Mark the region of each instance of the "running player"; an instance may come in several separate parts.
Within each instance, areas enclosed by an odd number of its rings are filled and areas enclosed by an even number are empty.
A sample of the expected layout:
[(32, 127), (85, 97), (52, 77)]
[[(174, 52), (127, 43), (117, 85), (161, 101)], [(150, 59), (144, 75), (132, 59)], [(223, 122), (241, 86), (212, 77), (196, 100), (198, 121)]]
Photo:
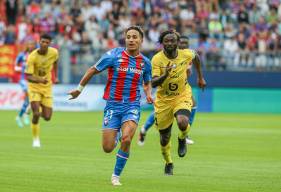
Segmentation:
[[(147, 131), (151, 128), (155, 121), (155, 118), (154, 111), (153, 111), (146, 120), (145, 124), (142, 126), (139, 134), (138, 143), (139, 146), (143, 146), (144, 144)], [(179, 49), (188, 49), (189, 45), (189, 40), (187, 36), (180, 36), (179, 47)], [(190, 127), (192, 125), (196, 111), (197, 108), (196, 103), (196, 102), (193, 96), (192, 97), (192, 102), (193, 104), (189, 120)], [(189, 136), (187, 136), (186, 141), (186, 143), (191, 145), (195, 143), (194, 142)], [(188, 69), (187, 72), (187, 73), (188, 78), (191, 74), (191, 69)], [(188, 83), (187, 86), (188, 90), (192, 93), (191, 87)], [(199, 58), (197, 61), (200, 62)], [(201, 63), (200, 64), (201, 66)]]
[(32, 113), (32, 121), (31, 126), (33, 138), (33, 147), (41, 147), (39, 136), (40, 127), (39, 126), (39, 120), (41, 116), (47, 121), (51, 120), (53, 99), (52, 98), (52, 82), (51, 78), (52, 74), (52, 69), (54, 68), (55, 79), (55, 83), (59, 82), (58, 81), (57, 76), (57, 64), (59, 57), (58, 50), (49, 46), (52, 40), (51, 36), (47, 34), (43, 34), (40, 38), (39, 44), (39, 48), (34, 50), (29, 56), (27, 60), (27, 67), (25, 71), (27, 76), (28, 84), (28, 94), (31, 105)]
[(25, 125), (29, 125), (30, 121), (29, 122), (29, 117), (27, 113), (29, 104), (28, 94), (27, 87), (27, 83), (25, 74), (26, 62), (28, 55), (34, 50), (36, 46), (36, 42), (33, 40), (29, 40), (25, 43), (25, 47), (26, 45), (25, 51), (19, 53), (16, 59), (15, 64), (15, 71), (20, 73), (20, 79), (19, 83), (21, 87), (24, 94), (24, 101), (18, 114), (16, 118), (16, 122), (19, 127), (21, 128)]
[(107, 153), (112, 152), (116, 145), (116, 139), (119, 132), (121, 131), (121, 145), (116, 155), (115, 167), (111, 179), (112, 185), (121, 185), (119, 177), (120, 178), (121, 173), (124, 168), (129, 156), (131, 142), (136, 131), (140, 116), (140, 86), (143, 84), (146, 96), (147, 102), (152, 104), (153, 100), (151, 94), (151, 65), (149, 59), (144, 56), (140, 53), (140, 49), (143, 39), (144, 34), (141, 28), (137, 26), (132, 26), (125, 30), (125, 41), (126, 47), (119, 47), (111, 50), (104, 54), (98, 62), (90, 68), (88, 70), (85, 74), (76, 90), (70, 91), (71, 99), (77, 98), (90, 79), (95, 75), (108, 68), (108, 79), (103, 98), (107, 100), (104, 112), (102, 139), (103, 150)]
[(162, 154), (165, 161), (165, 174), (169, 175), (173, 175), (173, 163), (171, 157), (171, 141), (170, 141), (172, 125), (175, 117), (180, 131), (178, 138), (178, 153), (179, 157), (184, 157), (187, 151), (186, 138), (190, 129), (189, 119), (191, 111), (192, 105), (191, 92), (186, 88), (187, 78), (187, 74), (186, 70), (190, 68), (192, 63), (194, 62), (197, 73), (199, 87), (203, 89), (206, 85), (206, 83), (203, 77), (200, 64), (198, 55), (193, 50), (187, 49), (178, 49), (179, 39), (180, 37), (178, 33), (173, 30), (167, 30), (160, 34), (159, 41), (163, 46), (163, 50), (157, 53), (152, 59), (152, 86), (157, 88), (156, 98), (154, 108), (155, 106), (155, 123), (160, 135), (160, 141)]

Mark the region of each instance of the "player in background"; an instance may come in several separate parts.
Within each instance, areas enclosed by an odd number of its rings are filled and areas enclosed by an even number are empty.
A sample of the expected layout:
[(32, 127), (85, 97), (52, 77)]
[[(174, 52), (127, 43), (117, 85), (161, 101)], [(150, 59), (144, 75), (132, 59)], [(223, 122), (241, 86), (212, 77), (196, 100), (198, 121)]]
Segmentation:
[(39, 135), (40, 130), (39, 121), (40, 117), (47, 121), (51, 120), (52, 114), (53, 97), (52, 90), (52, 71), (54, 68), (55, 83), (58, 83), (57, 75), (58, 69), (58, 61), (59, 57), (58, 50), (50, 46), (52, 40), (51, 36), (47, 34), (40, 35), (39, 48), (34, 50), (29, 56), (27, 60), (27, 67), (25, 71), (27, 77), (28, 83), (28, 94), (31, 106), (32, 114), (32, 121), (31, 125), (33, 140), (33, 147), (41, 147)]
[(191, 91), (187, 89), (186, 82), (187, 84), (187, 74), (186, 70), (190, 68), (192, 63), (194, 63), (196, 69), (198, 80), (198, 86), (203, 89), (206, 85), (201, 69), (200, 61), (198, 63), (199, 57), (193, 50), (187, 49), (178, 49), (178, 47), (180, 36), (176, 31), (172, 30), (162, 32), (158, 40), (163, 46), (163, 50), (154, 55), (152, 59), (152, 86), (157, 88), (156, 97), (154, 106), (155, 110), (155, 124), (160, 134), (160, 140), (161, 150), (165, 163), (164, 173), (167, 175), (173, 175), (173, 164), (171, 156), (171, 133), (173, 122), (175, 116), (178, 127), (180, 131), (178, 137), (178, 153), (179, 157), (184, 157), (187, 151), (186, 138), (190, 129), (189, 119), (192, 106)]
[(25, 42), (25, 49), (24, 51), (19, 53), (16, 59), (15, 64), (15, 71), (20, 73), (20, 79), (19, 83), (24, 94), (24, 101), (17, 116), (16, 117), (16, 121), (17, 125), (21, 128), (25, 125), (29, 125), (30, 121), (29, 122), (29, 117), (27, 113), (29, 104), (28, 93), (27, 88), (27, 84), (26, 77), (24, 72), (27, 64), (26, 63), (27, 58), (30, 53), (34, 50), (36, 46), (36, 42), (35, 41), (30, 39)]
[[(149, 116), (146, 121), (144, 125), (142, 126), (139, 134), (138, 143), (139, 146), (143, 146), (145, 141), (145, 137), (148, 130), (152, 127), (155, 122), (155, 119), (154, 110)], [(186, 36), (180, 36), (179, 45), (178, 44), (179, 49), (188, 49), (189, 45), (189, 38)], [(189, 122), (190, 126), (191, 126), (194, 120), (195, 115), (197, 107), (196, 102), (192, 94), (192, 102), (193, 104), (191, 111), (190, 117), (189, 118)], [(189, 136), (187, 136), (186, 141), (186, 143), (191, 145), (195, 143), (194, 142)], [(191, 69), (188, 69), (187, 72), (187, 76), (188, 78), (191, 74)], [(191, 93), (193, 92), (192, 91), (191, 87), (187, 82), (187, 87)], [(200, 62), (200, 60), (197, 61)], [(201, 62), (200, 65), (202, 65)]]
[(116, 160), (115, 165), (111, 179), (112, 185), (121, 185), (120, 180), (120, 176), (124, 168), (129, 157), (131, 142), (137, 128), (140, 116), (140, 86), (143, 85), (146, 97), (148, 103), (154, 103), (151, 94), (151, 64), (148, 58), (147, 58), (140, 53), (140, 49), (143, 39), (144, 34), (141, 28), (137, 26), (132, 26), (125, 30), (125, 41), (126, 47), (119, 47), (111, 50), (104, 54), (96, 64), (89, 68), (81, 80), (77, 89), (70, 92), (71, 99), (77, 98), (90, 79), (95, 75), (106, 69), (108, 70), (108, 80), (104, 92), (103, 98), (107, 101), (104, 111), (102, 142), (103, 149), (107, 154), (113, 151), (116, 145), (117, 136), (120, 131), (122, 132), (120, 140), (121, 140), (121, 145), (116, 155)]

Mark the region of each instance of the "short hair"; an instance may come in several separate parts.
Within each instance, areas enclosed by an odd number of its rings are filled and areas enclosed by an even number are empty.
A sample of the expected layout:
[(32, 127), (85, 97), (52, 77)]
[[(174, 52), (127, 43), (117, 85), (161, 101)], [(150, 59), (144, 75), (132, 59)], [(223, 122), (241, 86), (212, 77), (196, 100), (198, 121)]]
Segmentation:
[(180, 36), (178, 32), (177, 32), (173, 29), (169, 30), (167, 30), (162, 32), (159, 37), (159, 43), (162, 44), (163, 42), (164, 37), (169, 34), (175, 34), (177, 38), (178, 41), (180, 38)]
[(140, 36), (143, 38), (144, 37), (144, 33), (141, 27), (136, 25), (134, 25), (129, 27), (125, 30), (125, 34), (127, 34), (127, 32), (131, 30), (135, 30), (139, 32)]
[(40, 37), (40, 39), (47, 39), (51, 41), (52, 41), (52, 37), (48, 34), (44, 33), (46, 34), (42, 34)]

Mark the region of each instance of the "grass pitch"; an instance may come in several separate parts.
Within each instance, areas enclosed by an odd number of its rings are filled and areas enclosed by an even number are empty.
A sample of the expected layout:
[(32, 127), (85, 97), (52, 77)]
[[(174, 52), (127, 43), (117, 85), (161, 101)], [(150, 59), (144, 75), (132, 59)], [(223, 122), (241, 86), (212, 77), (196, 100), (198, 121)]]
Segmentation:
[[(138, 131), (132, 145), (130, 157), (121, 178), (122, 186), (114, 188), (111, 184), (110, 179), (115, 161), (115, 152), (106, 155), (102, 150), (101, 143), (101, 134), (102, 112), (94, 112), (77, 113), (71, 112), (55, 112), (53, 118), (50, 122), (41, 122), (41, 149), (33, 149), (32, 147), (30, 127), (18, 128), (14, 120), (16, 111), (0, 111), (0, 192), (64, 192), (94, 192), (120, 191), (133, 192), (242, 192), (276, 192), (281, 190), (281, 116), (264, 114), (206, 114), (198, 113), (190, 134), (195, 144), (189, 147), (187, 156), (183, 158), (177, 157), (177, 128), (174, 123), (172, 139), (172, 154), (174, 162), (174, 176), (164, 176), (163, 172), (164, 166), (160, 151), (158, 132), (153, 128), (148, 132), (145, 145), (141, 148), (136, 144)], [(141, 125), (150, 112), (142, 112)]]

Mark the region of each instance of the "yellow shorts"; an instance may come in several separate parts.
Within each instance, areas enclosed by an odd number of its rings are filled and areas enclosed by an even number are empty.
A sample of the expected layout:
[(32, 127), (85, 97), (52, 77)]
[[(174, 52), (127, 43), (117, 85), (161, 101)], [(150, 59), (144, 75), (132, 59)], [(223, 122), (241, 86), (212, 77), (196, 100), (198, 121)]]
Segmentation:
[(49, 94), (42, 94), (42, 93), (30, 90), (28, 92), (29, 100), (30, 102), (35, 101), (36, 101), (40, 102), (43, 106), (52, 108), (53, 104), (53, 99), (51, 95)]
[(192, 105), (193, 105), (191, 97), (193, 96), (190, 93), (188, 96), (186, 95), (178, 97), (172, 101), (166, 102), (168, 101), (156, 100), (155, 105), (155, 124), (157, 129), (159, 130), (163, 130), (167, 128), (173, 123), (174, 119), (174, 115), (177, 111), (181, 109), (185, 109), (189, 111), (191, 111)]

